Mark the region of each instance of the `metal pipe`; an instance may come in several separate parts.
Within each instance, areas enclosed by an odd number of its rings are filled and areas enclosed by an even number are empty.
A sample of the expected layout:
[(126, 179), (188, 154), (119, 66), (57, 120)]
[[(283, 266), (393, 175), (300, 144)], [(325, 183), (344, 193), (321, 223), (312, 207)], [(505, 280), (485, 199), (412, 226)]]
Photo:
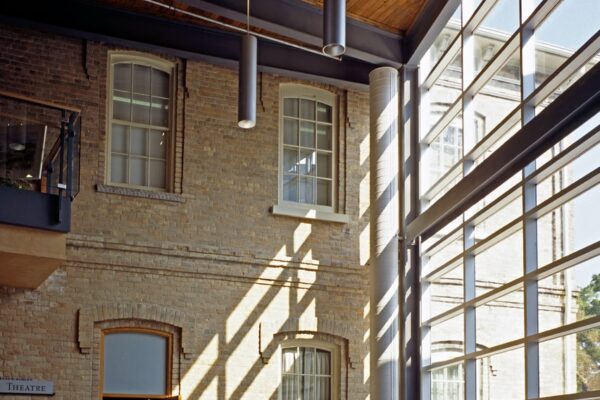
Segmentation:
[(346, 49), (346, 0), (324, 0), (323, 31), (323, 53), (330, 56), (340, 56), (344, 54)]
[(369, 74), (370, 86), (370, 246), (370, 378), (371, 400), (397, 400), (399, 389), (399, 299), (398, 295), (399, 285), (398, 253), (399, 207), (398, 177), (399, 171), (398, 148), (398, 71), (390, 67), (382, 67), (374, 70)]
[[(224, 22), (208, 17), (185, 10), (153, 0), (143, 0), (146, 2), (173, 11), (198, 19), (218, 25), (242, 33), (247, 33), (247, 29), (228, 23)], [(257, 32), (251, 32), (255, 36), (277, 43), (322, 56), (334, 59), (340, 61), (342, 57), (331, 56), (320, 51), (284, 40), (276, 38)]]
[(238, 99), (238, 126), (245, 129), (253, 128), (256, 123), (256, 91), (257, 69), (257, 38), (248, 34), (242, 37), (238, 79), (239, 80)]

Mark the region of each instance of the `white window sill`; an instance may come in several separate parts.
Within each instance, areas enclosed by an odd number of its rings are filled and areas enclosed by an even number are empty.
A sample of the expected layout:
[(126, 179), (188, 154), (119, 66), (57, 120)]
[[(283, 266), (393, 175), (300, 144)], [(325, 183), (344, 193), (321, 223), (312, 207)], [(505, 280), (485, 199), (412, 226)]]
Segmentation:
[(304, 209), (291, 206), (273, 205), (271, 211), (273, 215), (278, 215), (299, 218), (304, 219), (326, 221), (345, 224), (350, 222), (350, 218), (348, 215), (325, 211), (322, 211), (314, 209)]

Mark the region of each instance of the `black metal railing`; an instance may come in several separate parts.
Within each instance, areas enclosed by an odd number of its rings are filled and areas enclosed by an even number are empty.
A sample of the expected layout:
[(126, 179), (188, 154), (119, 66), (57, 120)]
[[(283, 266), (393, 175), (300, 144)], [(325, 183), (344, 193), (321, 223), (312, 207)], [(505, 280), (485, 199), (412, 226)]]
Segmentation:
[(69, 232), (71, 203), (79, 192), (80, 150), (80, 130), (81, 126), (80, 111), (77, 109), (0, 90), (0, 223), (4, 223), (65, 232)]

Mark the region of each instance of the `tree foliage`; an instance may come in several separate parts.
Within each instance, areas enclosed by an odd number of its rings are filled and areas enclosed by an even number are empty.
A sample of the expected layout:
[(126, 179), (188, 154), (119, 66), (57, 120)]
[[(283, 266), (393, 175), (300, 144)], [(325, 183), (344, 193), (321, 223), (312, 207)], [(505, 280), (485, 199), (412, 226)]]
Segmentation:
[[(600, 390), (600, 328), (595, 328), (577, 334), (577, 381), (578, 391)], [(578, 305), (578, 320), (600, 315), (600, 274), (595, 274), (589, 284), (581, 290), (577, 301)]]

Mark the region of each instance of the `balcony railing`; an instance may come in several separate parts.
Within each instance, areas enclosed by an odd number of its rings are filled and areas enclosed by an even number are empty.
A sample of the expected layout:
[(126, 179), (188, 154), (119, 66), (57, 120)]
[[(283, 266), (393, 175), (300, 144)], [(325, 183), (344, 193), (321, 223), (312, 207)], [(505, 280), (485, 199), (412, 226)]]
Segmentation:
[(68, 232), (70, 228), (71, 202), (79, 192), (80, 114), (78, 109), (9, 92), (0, 91), (0, 223), (61, 232)]

